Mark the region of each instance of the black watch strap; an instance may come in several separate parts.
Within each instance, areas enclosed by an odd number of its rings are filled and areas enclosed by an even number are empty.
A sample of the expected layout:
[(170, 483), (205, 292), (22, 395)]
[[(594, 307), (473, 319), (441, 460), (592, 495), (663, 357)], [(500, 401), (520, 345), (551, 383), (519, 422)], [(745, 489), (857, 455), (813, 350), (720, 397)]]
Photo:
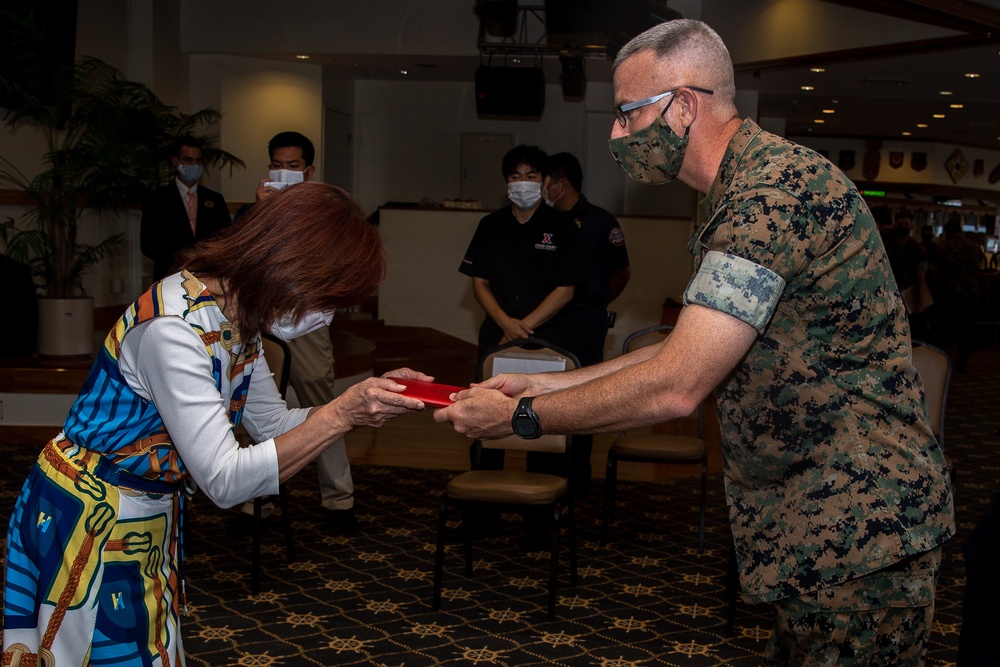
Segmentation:
[(512, 429), (517, 436), (523, 439), (537, 439), (541, 434), (541, 429), (539, 420), (537, 415), (532, 408), (533, 397), (523, 397), (518, 403), (511, 421)]

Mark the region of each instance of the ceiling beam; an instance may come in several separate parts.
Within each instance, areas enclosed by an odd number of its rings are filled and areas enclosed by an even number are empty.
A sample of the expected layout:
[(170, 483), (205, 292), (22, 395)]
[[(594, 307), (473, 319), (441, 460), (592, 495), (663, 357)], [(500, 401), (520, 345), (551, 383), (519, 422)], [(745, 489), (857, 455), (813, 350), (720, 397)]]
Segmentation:
[(754, 72), (808, 66), (823, 66), (849, 62), (867, 61), (893, 57), (931, 53), (959, 49), (975, 48), (992, 40), (974, 34), (961, 36), (887, 44), (792, 56), (767, 60), (739, 63), (734, 64), (736, 73)]
[(867, 11), (919, 22), (939, 27), (952, 29), (986, 38), (995, 39), (1000, 37), (1000, 10), (984, 4), (970, 0), (825, 0), (825, 1)]

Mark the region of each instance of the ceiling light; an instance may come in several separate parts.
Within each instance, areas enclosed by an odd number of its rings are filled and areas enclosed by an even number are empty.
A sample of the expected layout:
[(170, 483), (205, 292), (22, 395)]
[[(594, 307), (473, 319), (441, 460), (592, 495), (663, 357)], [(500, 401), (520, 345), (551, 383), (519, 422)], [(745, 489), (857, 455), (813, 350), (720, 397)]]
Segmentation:
[(296, 55), (295, 58), (301, 60), (306, 60), (310, 59), (310, 55), (301, 54), (300, 55)]
[(931, 116), (935, 119), (943, 119), (946, 117), (945, 114), (934, 114)]
[(972, 78), (972, 79), (981, 77), (979, 73), (970, 72), (963, 75), (967, 78)]
[(918, 123), (916, 126), (916, 127), (921, 128), (927, 128), (928, 126), (928, 124), (924, 123)]
[(408, 70), (404, 69), (402, 69), (398, 72), (402, 75), (408, 75)]
[(826, 123), (824, 119), (814, 119), (813, 123), (820, 124)]
[(836, 110), (832, 109), (822, 109), (822, 113), (827, 114), (834, 114)]
[(825, 68), (817, 67), (815, 68), (811, 68), (810, 71), (814, 73), (821, 73), (825, 72)]
[(949, 105), (951, 109), (960, 109), (964, 108), (964, 104), (958, 103), (954, 103)]
[(912, 133), (909, 131), (903, 131), (901, 134), (904, 136), (912, 136)]
[(943, 96), (948, 96), (953, 95), (953, 92), (951, 91), (942, 90), (939, 94)]
[(804, 85), (799, 88), (804, 91), (810, 91), (814, 90), (814, 87), (809, 85)]

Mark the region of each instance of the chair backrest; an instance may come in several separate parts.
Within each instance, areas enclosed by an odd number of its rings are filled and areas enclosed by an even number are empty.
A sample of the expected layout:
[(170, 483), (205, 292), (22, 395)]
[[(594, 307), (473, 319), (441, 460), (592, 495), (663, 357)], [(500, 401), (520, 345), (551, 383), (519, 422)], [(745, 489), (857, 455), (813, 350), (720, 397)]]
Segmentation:
[(912, 340), (912, 354), (913, 364), (921, 378), (924, 390), (925, 406), (932, 431), (942, 447), (944, 447), (944, 428), (947, 399), (952, 371), (952, 360), (946, 351), (918, 340)]
[[(479, 369), (477, 369), (477, 381), (502, 373), (530, 373), (572, 370), (581, 367), (578, 359), (572, 352), (537, 338), (521, 338), (499, 345), (486, 351)], [(563, 435), (544, 435), (534, 440), (526, 440), (515, 436), (494, 440), (477, 441), (480, 446), (487, 449), (501, 449), (563, 453), (568, 447), (569, 439)]]
[(501, 373), (534, 373), (575, 369), (580, 366), (578, 359), (572, 352), (537, 338), (521, 338), (499, 345), (487, 350), (477, 371), (476, 381), (480, 381)]
[[(666, 338), (675, 327), (670, 324), (660, 324), (638, 330), (628, 335), (623, 344), (623, 350), (624, 354), (652, 345), (660, 343)], [(697, 407), (697, 438), (705, 438), (705, 428), (704, 401)]]
[(623, 344), (623, 353), (627, 353), (644, 347), (662, 342), (673, 329), (675, 325), (665, 324), (661, 324), (645, 328), (634, 332), (628, 335)]
[(262, 338), (262, 344), (265, 358), (271, 371), (274, 375), (274, 381), (281, 397), (285, 398), (289, 380), (291, 361), (291, 351), (286, 342), (268, 333), (263, 333)]

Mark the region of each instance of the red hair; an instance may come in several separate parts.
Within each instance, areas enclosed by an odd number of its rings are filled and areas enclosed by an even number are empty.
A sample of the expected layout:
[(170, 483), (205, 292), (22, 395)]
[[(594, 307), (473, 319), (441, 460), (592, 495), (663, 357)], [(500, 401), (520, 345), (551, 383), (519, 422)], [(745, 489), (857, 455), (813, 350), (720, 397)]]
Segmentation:
[(284, 189), (255, 204), (244, 217), (212, 238), (199, 244), (187, 254), (183, 267), (197, 276), (214, 278), (223, 284), (227, 301), (235, 303), (234, 322), (246, 338), (289, 315), (296, 319), (307, 312), (328, 312), (364, 301), (385, 278), (387, 262), (379, 232), (366, 219), (358, 203), (343, 189), (317, 182), (305, 182)]

